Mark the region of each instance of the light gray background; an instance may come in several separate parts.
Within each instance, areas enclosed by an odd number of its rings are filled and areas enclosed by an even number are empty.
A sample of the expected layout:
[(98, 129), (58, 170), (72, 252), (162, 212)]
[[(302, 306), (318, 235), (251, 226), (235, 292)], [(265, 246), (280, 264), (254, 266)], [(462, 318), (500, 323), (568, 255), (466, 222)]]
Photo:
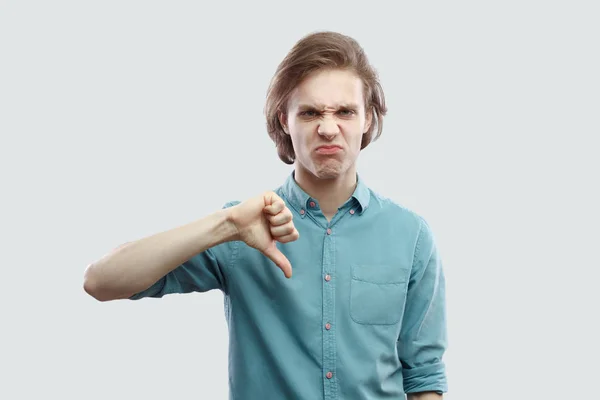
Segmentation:
[(219, 292), (138, 301), (100, 303), (83, 293), (82, 280), (85, 266), (120, 244), (197, 219), (221, 207), (226, 201), (245, 198), (278, 186), (292, 170), (280, 162), (266, 133), (262, 111), (267, 84), (280, 60), (301, 36), (318, 29), (336, 30), (358, 38), (381, 75), (389, 107), (383, 136), (360, 156), (359, 172), (374, 189), (423, 215), (432, 225), (446, 266), (450, 347), (446, 358), (451, 400), (573, 398), (598, 398), (598, 229), (598, 152), (600, 83), (598, 8), (593, 1), (413, 2), (373, 2), (256, 2), (144, 1), (0, 1), (0, 129), (2, 309), (0, 399), (225, 399), (227, 394), (227, 334)]

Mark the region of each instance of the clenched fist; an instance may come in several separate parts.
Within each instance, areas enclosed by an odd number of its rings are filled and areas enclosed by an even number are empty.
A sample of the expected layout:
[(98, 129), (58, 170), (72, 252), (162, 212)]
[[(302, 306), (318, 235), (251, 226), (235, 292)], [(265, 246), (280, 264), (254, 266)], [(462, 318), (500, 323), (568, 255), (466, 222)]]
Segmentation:
[(238, 238), (250, 246), (258, 250), (274, 262), (283, 272), (286, 277), (290, 278), (292, 274), (292, 267), (290, 262), (276, 246), (276, 241), (286, 243), (298, 240), (299, 234), (293, 224), (291, 211), (287, 208), (283, 200), (275, 192), (267, 192), (259, 196), (247, 200), (231, 208), (231, 218), (238, 232)]

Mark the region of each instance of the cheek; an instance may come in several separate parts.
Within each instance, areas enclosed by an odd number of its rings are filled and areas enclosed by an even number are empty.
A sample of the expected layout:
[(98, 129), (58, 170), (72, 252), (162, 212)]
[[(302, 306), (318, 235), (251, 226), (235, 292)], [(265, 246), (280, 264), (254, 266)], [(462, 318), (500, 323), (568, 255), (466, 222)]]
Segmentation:
[(353, 144), (353, 149), (355, 154), (357, 154), (360, 152), (362, 143), (362, 136), (360, 136), (356, 138)]
[(305, 144), (310, 143), (313, 138), (312, 132), (317, 130), (311, 124), (305, 123), (298, 123), (290, 130), (292, 142), (295, 146), (301, 146)]
[(294, 150), (298, 154), (302, 153), (309, 143), (307, 136), (304, 132), (297, 129), (297, 126), (296, 129), (290, 132), (290, 136)]
[(354, 123), (346, 125), (344, 131), (346, 132), (346, 136), (347, 140), (352, 147), (358, 146), (360, 148), (362, 142), (363, 132), (363, 126), (359, 123)]

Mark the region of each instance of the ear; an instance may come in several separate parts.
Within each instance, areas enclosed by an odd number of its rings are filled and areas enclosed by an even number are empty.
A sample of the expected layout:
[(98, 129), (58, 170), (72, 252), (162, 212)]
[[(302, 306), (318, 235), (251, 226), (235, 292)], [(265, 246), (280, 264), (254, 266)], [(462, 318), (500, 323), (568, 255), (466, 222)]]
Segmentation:
[(369, 108), (366, 113), (365, 125), (363, 134), (366, 134), (369, 130), (371, 126), (373, 117), (373, 109), (371, 108)]
[(278, 118), (281, 125), (285, 133), (289, 135), (289, 130), (287, 124), (287, 115), (286, 115), (280, 111), (278, 111)]

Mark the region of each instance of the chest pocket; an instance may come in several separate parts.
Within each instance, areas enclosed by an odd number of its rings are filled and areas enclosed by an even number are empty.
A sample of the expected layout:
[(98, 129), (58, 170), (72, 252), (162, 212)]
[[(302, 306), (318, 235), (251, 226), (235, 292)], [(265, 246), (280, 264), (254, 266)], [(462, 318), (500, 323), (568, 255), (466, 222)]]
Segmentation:
[(393, 325), (398, 323), (403, 316), (408, 282), (408, 272), (397, 266), (379, 265), (353, 265), (350, 292), (350, 308), (351, 318), (359, 324), (376, 325)]

